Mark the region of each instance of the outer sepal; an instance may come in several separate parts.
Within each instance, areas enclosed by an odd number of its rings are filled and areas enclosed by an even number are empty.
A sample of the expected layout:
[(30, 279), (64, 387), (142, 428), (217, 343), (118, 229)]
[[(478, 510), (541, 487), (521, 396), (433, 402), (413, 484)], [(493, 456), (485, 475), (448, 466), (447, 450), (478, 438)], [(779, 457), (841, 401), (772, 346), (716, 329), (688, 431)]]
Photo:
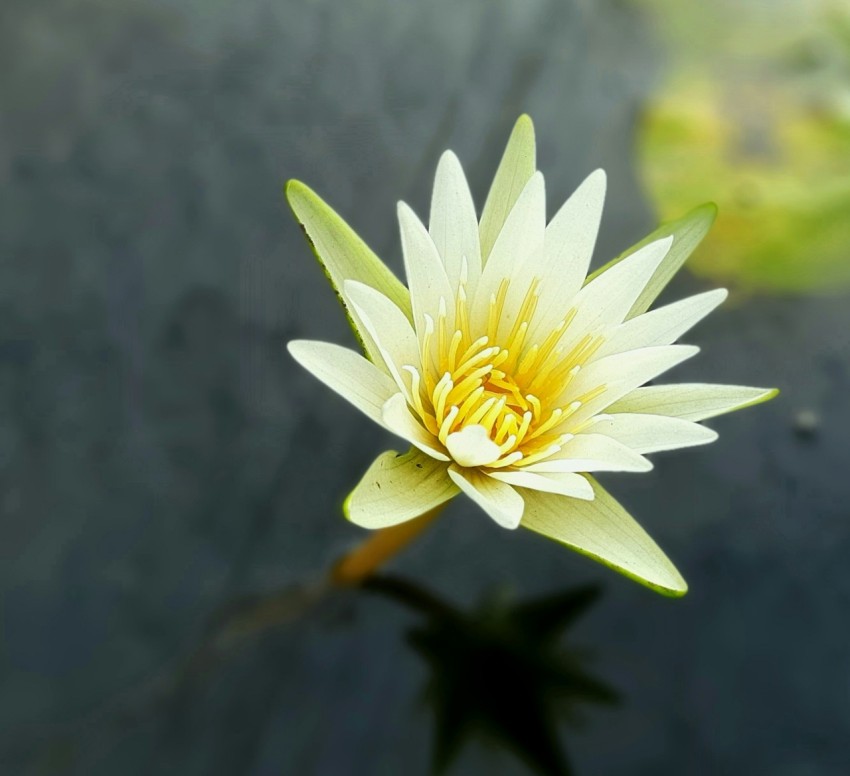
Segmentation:
[(310, 245), (345, 310), (355, 334), (371, 360), (380, 364), (381, 358), (374, 341), (362, 325), (345, 296), (343, 286), (344, 280), (357, 280), (378, 290), (390, 299), (410, 318), (411, 314), (410, 296), (407, 289), (381, 260), (334, 210), (306, 185), (296, 180), (290, 180), (286, 185), (285, 191), (288, 202)]
[(688, 592), (687, 584), (670, 560), (634, 519), (597, 481), (589, 477), (595, 493), (594, 501), (582, 501), (524, 489), (525, 508), (521, 525), (561, 543), (666, 596), (679, 597)]
[(628, 412), (655, 414), (697, 422), (766, 402), (780, 394), (778, 389), (772, 389), (720, 384), (680, 383), (648, 386), (638, 388), (609, 406), (605, 412), (612, 413)]
[(460, 491), (447, 475), (448, 464), (434, 459), (415, 448), (411, 448), (407, 453), (401, 454), (391, 450), (381, 454), (371, 465), (361, 480), (344, 502), (343, 510), (347, 519), (364, 528), (381, 529), (411, 520), (446, 502)]
[(663, 224), (642, 240), (588, 276), (586, 284), (644, 246), (655, 241), (669, 236), (673, 236), (673, 243), (669, 251), (650, 279), (626, 316), (627, 320), (647, 311), (666, 286), (703, 239), (711, 227), (717, 215), (717, 207), (712, 203), (706, 203), (695, 208), (680, 219)]
[(522, 191), (536, 170), (536, 146), (533, 122), (527, 114), (523, 114), (517, 120), (496, 173), (485, 203), (480, 222), (480, 242), (482, 265), (485, 264), (508, 216)]

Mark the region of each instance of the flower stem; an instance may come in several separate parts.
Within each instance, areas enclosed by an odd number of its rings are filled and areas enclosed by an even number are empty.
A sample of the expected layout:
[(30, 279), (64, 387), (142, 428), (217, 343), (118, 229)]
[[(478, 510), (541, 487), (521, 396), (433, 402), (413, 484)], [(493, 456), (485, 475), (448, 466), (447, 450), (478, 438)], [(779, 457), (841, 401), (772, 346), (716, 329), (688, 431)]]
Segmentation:
[(371, 536), (350, 551), (335, 563), (330, 573), (331, 584), (342, 587), (356, 585), (371, 575), (382, 565), (401, 551), (432, 523), (442, 510), (444, 505), (440, 505), (415, 519), (374, 532)]

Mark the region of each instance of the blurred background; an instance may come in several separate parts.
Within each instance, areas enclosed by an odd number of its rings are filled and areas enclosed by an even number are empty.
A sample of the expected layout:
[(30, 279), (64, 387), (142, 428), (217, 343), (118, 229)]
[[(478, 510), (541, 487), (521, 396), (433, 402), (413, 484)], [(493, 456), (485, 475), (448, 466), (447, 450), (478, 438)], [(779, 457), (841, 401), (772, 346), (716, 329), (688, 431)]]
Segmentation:
[[(434, 763), (441, 711), (433, 687), (445, 687), (456, 632), (500, 640), (504, 627), (459, 626), (522, 602), (602, 585), (550, 647), (587, 667), (581, 728), (566, 716), (548, 721), (575, 774), (590, 776), (709, 774), (836, 776), (848, 773), (850, 728), (850, 444), (850, 7), (838, 0), (721, 0), (704, 4), (667, 0), (544, 0), (416, 3), (387, 0), (3, 0), (0, 19), (0, 769), (4, 774), (425, 775)], [(286, 179), (301, 178), (330, 202), (396, 271), (402, 266), (393, 205), (401, 198), (425, 215), (437, 158), (446, 147), (459, 153), (480, 207), (513, 122), (524, 111), (535, 120), (551, 213), (592, 168), (607, 168), (610, 192), (594, 263), (602, 263), (666, 220), (710, 199), (721, 207), (716, 227), (664, 298), (671, 299), (721, 284), (732, 290), (730, 301), (686, 338), (704, 352), (674, 372), (675, 379), (780, 387), (783, 395), (767, 405), (711, 421), (721, 440), (705, 448), (656, 456), (652, 474), (604, 480), (672, 557), (692, 587), (686, 599), (668, 601), (532, 533), (502, 531), (463, 499), (391, 567), (398, 581), (389, 597), (352, 591), (315, 602), (303, 585), (364, 535), (341, 517), (341, 500), (377, 453), (397, 443), (294, 365), (282, 345), (296, 336), (354, 344), (347, 325), (281, 195)], [(506, 731), (454, 743), (447, 772), (459, 774), (567, 773), (565, 761), (542, 765)]]

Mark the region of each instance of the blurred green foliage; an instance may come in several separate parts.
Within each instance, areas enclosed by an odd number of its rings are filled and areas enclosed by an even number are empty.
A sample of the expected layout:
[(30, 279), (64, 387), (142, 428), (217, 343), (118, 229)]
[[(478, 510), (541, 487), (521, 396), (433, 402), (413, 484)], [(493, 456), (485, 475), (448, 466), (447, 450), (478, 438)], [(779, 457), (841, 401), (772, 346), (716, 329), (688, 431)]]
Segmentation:
[(650, 6), (669, 55), (664, 83), (646, 107), (639, 131), (638, 157), (648, 189), (663, 221), (707, 199), (717, 202), (720, 212), (714, 229), (688, 265), (697, 274), (744, 289), (769, 292), (832, 292), (850, 288), (850, 7), (846, 4), (784, 0), (773, 3), (754, 2), (678, 3), (673, 0), (655, 0), (640, 5)]

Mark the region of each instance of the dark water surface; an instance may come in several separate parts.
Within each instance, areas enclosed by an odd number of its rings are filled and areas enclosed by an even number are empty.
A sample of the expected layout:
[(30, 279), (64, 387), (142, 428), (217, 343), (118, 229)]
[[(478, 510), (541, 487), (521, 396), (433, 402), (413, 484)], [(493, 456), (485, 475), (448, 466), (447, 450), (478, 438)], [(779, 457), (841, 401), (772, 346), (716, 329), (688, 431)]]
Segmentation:
[[(632, 155), (636, 116), (663, 65), (649, 23), (629, 2), (450, 3), (153, 0), (6, 2), (0, 12), (0, 430), (2, 633), (0, 637), (0, 764), (14, 774), (426, 774), (432, 724), (418, 697), (425, 671), (400, 637), (410, 618), (384, 602), (352, 596), (318, 607), (300, 622), (245, 641), (218, 665), (165, 694), (160, 691), (202, 638), (209, 615), (234, 599), (295, 584), (362, 536), (339, 515), (341, 499), (376, 454), (396, 443), (295, 366), (282, 344), (297, 336), (351, 343), (343, 316), (284, 205), (282, 183), (302, 178), (328, 199), (395, 269), (400, 265), (393, 205), (401, 197), (425, 214), (436, 160), (446, 146), (460, 154), (480, 206), (511, 125), (521, 111), (532, 113), (552, 209), (595, 166), (608, 169), (610, 193), (596, 259), (608, 258), (654, 225)], [(850, 310), (844, 298), (734, 298), (689, 337), (704, 353), (676, 371), (679, 379), (780, 386), (784, 395), (769, 405), (712, 422), (722, 438), (707, 448), (658, 457), (652, 475), (606, 479), (682, 569), (693, 590), (683, 601), (666, 601), (535, 535), (505, 532), (461, 500), (394, 568), (464, 606), (498, 583), (526, 596), (598, 579), (608, 594), (575, 633), (597, 653), (596, 670), (626, 695), (621, 709), (594, 711), (581, 734), (566, 734), (577, 772), (590, 776), (710, 774), (824, 775), (847, 774), (850, 728), (849, 407)], [(471, 747), (455, 773), (520, 774), (520, 765), (493, 750)], [(813, 434), (794, 432), (795, 416), (806, 409), (821, 419)], [(703, 287), (684, 275), (670, 292), (680, 296)]]

